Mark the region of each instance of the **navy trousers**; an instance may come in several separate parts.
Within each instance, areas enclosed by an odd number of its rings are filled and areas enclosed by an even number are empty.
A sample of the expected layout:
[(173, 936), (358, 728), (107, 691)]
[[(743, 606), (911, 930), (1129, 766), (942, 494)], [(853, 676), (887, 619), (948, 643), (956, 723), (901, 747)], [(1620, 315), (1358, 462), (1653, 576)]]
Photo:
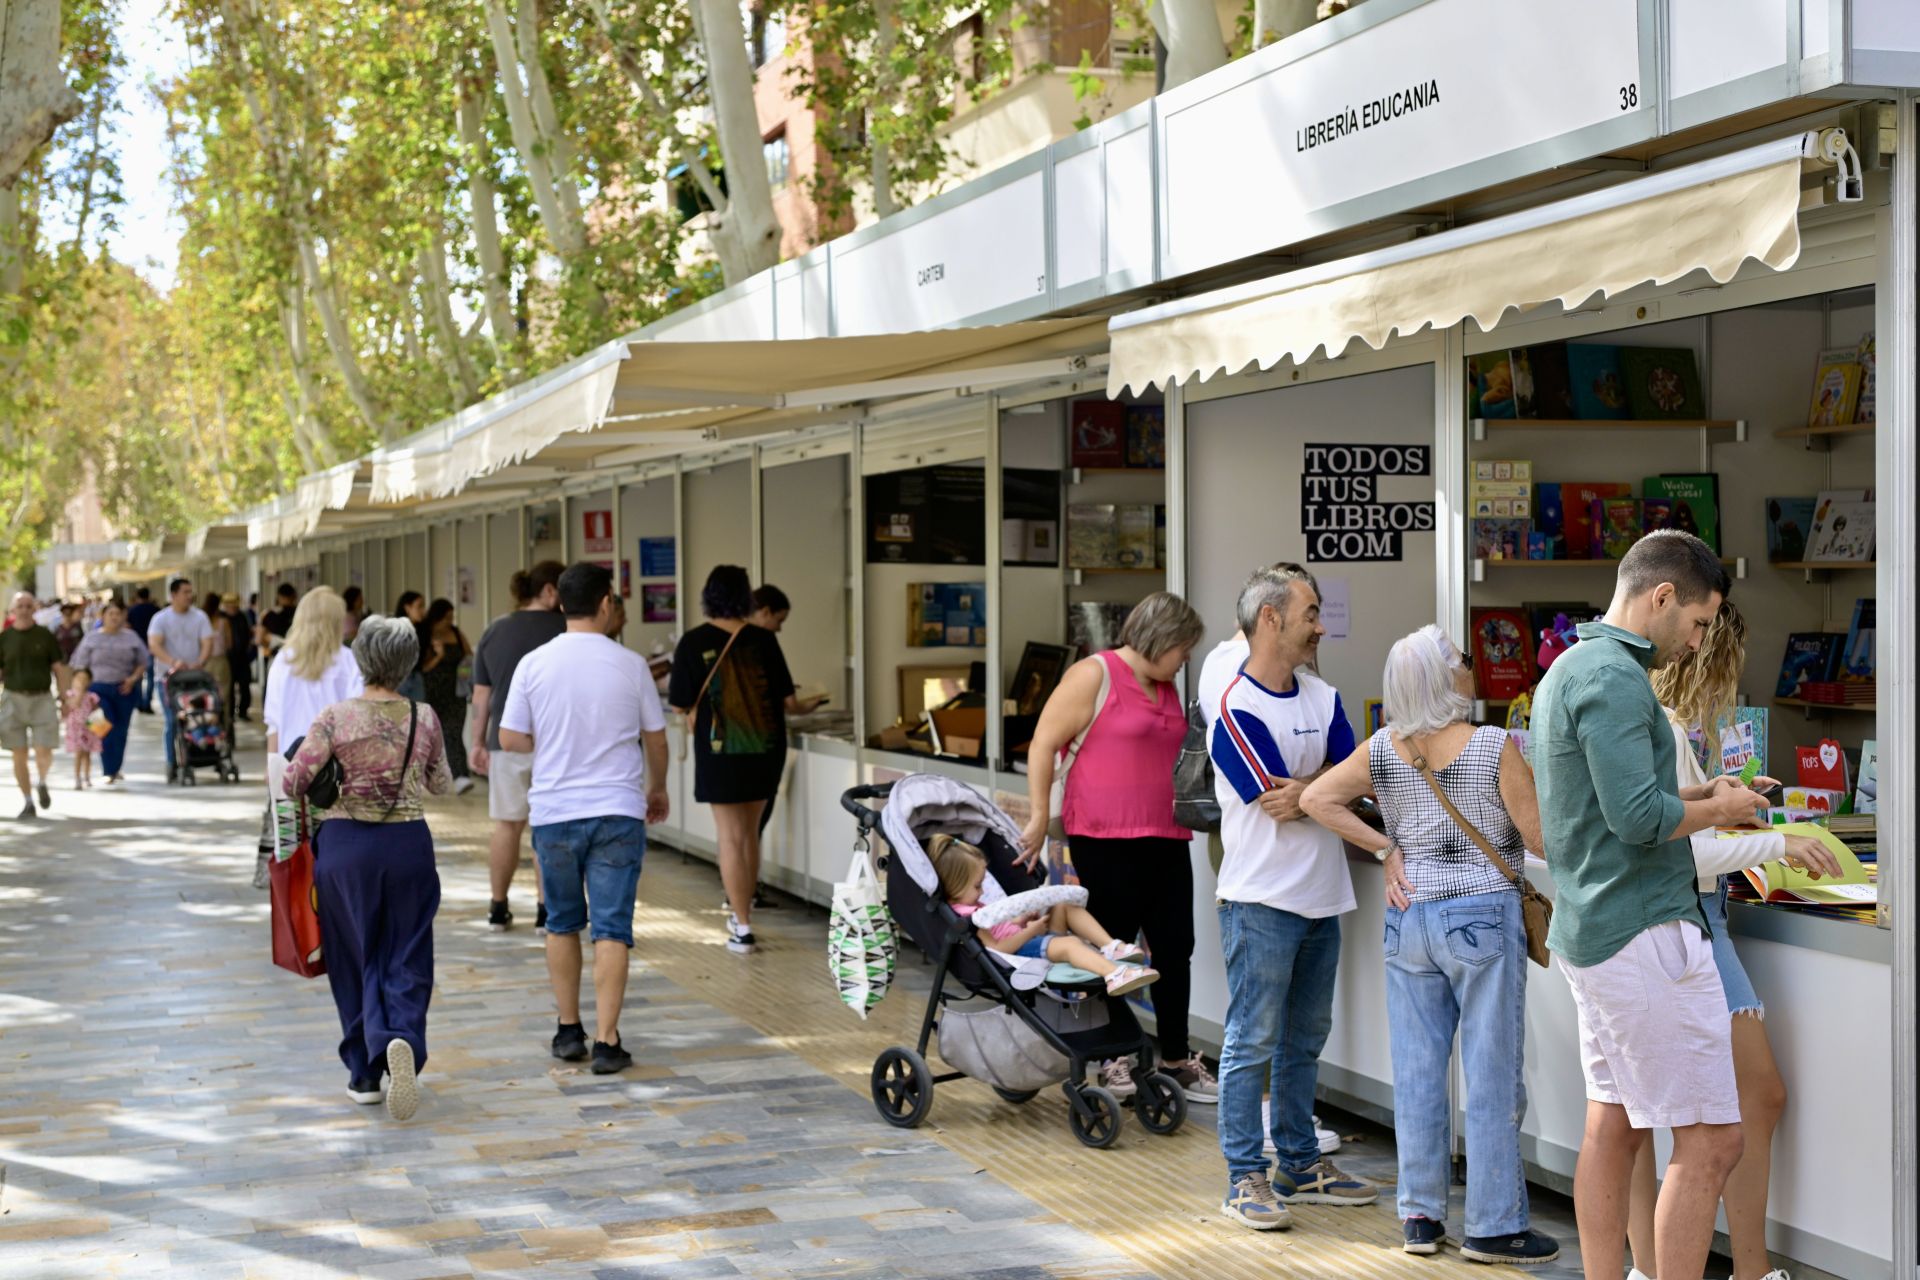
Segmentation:
[(102, 742), (101, 769), (108, 778), (121, 772), (130, 724), (138, 699), (137, 693), (121, 693), (117, 683), (95, 682), (90, 687), (90, 691), (98, 696), (101, 709), (113, 726)]
[(410, 1043), (417, 1068), (427, 1061), (426, 1020), (433, 983), (433, 922), (441, 896), (430, 831), (424, 821), (377, 824), (332, 817), (321, 824), (315, 836), (314, 881), (328, 978), (344, 1034), (338, 1052), (353, 1079), (376, 1079), (384, 1070), (386, 1046), (396, 1037)]

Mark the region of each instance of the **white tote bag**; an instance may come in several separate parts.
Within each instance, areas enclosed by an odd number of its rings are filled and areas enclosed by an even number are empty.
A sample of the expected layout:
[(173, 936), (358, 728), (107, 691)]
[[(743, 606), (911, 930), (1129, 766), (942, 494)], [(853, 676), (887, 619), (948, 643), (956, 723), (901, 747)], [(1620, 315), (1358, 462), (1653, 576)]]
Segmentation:
[(846, 880), (835, 884), (829, 929), (829, 966), (842, 1001), (863, 1019), (886, 994), (894, 974), (897, 949), (896, 931), (868, 850), (863, 844), (855, 849)]

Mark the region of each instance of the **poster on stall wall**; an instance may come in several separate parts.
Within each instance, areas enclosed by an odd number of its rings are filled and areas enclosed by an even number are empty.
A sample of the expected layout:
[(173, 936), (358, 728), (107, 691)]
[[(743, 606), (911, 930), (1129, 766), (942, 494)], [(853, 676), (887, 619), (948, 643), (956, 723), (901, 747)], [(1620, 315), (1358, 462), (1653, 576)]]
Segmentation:
[(677, 589), (673, 583), (643, 585), (642, 608), (642, 621), (648, 623), (672, 623), (677, 621)]
[(1335, 577), (1319, 578), (1321, 601), (1320, 623), (1325, 629), (1326, 639), (1344, 639), (1350, 636), (1350, 584), (1348, 579)]
[[(631, 570), (632, 564), (631, 560), (622, 559), (620, 567), (620, 585), (619, 590), (622, 598), (630, 598), (632, 594)], [(607, 570), (612, 571), (612, 560), (599, 560), (592, 562)]]
[(585, 555), (592, 556), (601, 555), (610, 556), (613, 550), (612, 511), (608, 510), (590, 510), (582, 512), (583, 530), (583, 550)]
[(677, 570), (675, 539), (671, 536), (657, 537), (644, 537), (639, 540), (640, 560), (640, 571), (643, 578), (673, 577)]
[(471, 606), (477, 602), (475, 569), (467, 565), (460, 565), (457, 571), (457, 589), (456, 602), (462, 606)]

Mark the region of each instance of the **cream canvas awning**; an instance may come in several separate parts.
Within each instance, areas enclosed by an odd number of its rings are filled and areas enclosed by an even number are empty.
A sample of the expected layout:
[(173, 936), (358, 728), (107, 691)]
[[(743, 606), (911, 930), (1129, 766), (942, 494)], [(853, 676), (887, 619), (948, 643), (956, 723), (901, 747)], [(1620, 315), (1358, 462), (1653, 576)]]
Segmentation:
[(1115, 317), (1111, 322), (1110, 395), (1275, 365), (1288, 358), (1301, 363), (1321, 348), (1336, 357), (1356, 338), (1379, 350), (1392, 338), (1472, 319), (1484, 330), (1493, 328), (1507, 311), (1557, 302), (1572, 308), (1597, 294), (1605, 298), (1646, 283), (1663, 284), (1700, 270), (1723, 284), (1749, 259), (1777, 270), (1791, 266), (1800, 253), (1798, 217), (1808, 162), (1832, 164), (1838, 130), (1804, 134), (1386, 249)]

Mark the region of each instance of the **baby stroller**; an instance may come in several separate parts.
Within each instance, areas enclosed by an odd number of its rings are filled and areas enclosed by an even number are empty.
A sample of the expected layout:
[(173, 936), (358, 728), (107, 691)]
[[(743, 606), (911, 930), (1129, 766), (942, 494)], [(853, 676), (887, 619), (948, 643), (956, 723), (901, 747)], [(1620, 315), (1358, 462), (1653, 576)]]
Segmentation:
[(196, 786), (195, 768), (213, 768), (222, 781), (232, 783), (241, 780), (232, 756), (230, 736), (223, 727), (222, 706), (217, 684), (211, 675), (202, 670), (184, 669), (168, 676), (165, 696), (171, 699), (175, 712), (175, 757), (181, 785)]
[[(1135, 1058), (1137, 1091), (1129, 1103), (1145, 1128), (1160, 1135), (1175, 1133), (1186, 1119), (1187, 1099), (1177, 1080), (1157, 1068), (1151, 1046), (1125, 998), (1109, 998), (1101, 978), (1071, 966), (1004, 956), (982, 945), (972, 924), (946, 904), (923, 842), (944, 831), (979, 846), (989, 861), (988, 900), (1041, 886), (1044, 877), (1015, 865), (1021, 833), (1010, 819), (964, 783), (933, 775), (916, 775), (891, 783), (855, 787), (843, 794), (842, 805), (856, 818), (863, 843), (879, 827), (893, 852), (879, 864), (886, 873), (886, 899), (897, 926), (938, 966), (916, 1047), (891, 1046), (877, 1058), (871, 1074), (871, 1095), (882, 1119), (897, 1127), (916, 1128), (930, 1112), (934, 1085), (970, 1076), (982, 1080), (1009, 1103), (1024, 1104), (1050, 1084), (1061, 1083), (1070, 1105), (1069, 1126), (1082, 1144), (1101, 1149), (1117, 1141), (1124, 1118), (1121, 1102), (1108, 1089), (1087, 1081), (1088, 1063), (1118, 1057)], [(939, 1056), (954, 1070), (935, 1076), (925, 1058), (937, 1032)], [(886, 799), (884, 812), (861, 803)]]

